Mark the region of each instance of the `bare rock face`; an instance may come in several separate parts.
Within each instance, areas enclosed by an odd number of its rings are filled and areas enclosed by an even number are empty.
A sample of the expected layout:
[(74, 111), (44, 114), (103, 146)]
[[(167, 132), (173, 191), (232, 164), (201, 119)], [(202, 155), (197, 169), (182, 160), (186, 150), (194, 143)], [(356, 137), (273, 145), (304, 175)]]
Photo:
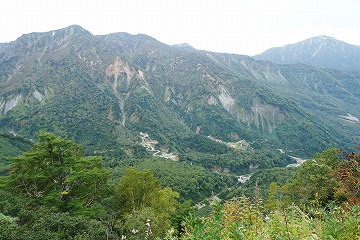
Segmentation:
[(219, 100), (225, 109), (230, 112), (230, 110), (234, 104), (235, 102), (235, 101), (223, 86), (222, 89), (222, 90), (218, 97), (219, 97)]
[(22, 96), (23, 95), (19, 94), (15, 96), (5, 100), (3, 98), (0, 102), (0, 114), (2, 113), (4, 114), (11, 110), (12, 109), (17, 106), (22, 98)]
[(116, 57), (115, 61), (113, 64), (109, 65), (107, 69), (105, 71), (105, 75), (106, 79), (114, 78), (113, 79), (114, 82), (112, 84), (113, 89), (116, 89), (117, 87), (117, 83), (118, 79), (121, 74), (125, 74), (127, 82), (128, 86), (129, 85), (131, 80), (134, 76), (136, 72), (132, 67), (130, 67), (128, 63), (122, 60), (118, 57)]
[(240, 106), (234, 107), (230, 109), (230, 113), (237, 119), (242, 122), (246, 123), (248, 126), (252, 126), (259, 130), (266, 131), (271, 133), (277, 126), (286, 121), (287, 117), (286, 113), (280, 111), (279, 107), (269, 104), (259, 103), (255, 103), (250, 109), (246, 109)]

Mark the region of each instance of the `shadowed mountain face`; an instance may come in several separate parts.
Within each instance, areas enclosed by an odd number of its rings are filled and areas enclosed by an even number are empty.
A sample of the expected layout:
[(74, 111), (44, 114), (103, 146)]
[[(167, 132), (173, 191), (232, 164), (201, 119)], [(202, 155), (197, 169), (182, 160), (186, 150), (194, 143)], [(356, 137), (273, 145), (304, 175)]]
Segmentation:
[(121, 156), (128, 154), (140, 156), (146, 153), (145, 148), (139, 145), (141, 139), (140, 132), (145, 133), (158, 143), (158, 147), (181, 156), (186, 152), (221, 154), (231, 149), (223, 143), (232, 143), (244, 140), (253, 148), (286, 149), (302, 156), (308, 156), (327, 147), (354, 144), (358, 140), (360, 109), (359, 73), (320, 69), (303, 65), (277, 65), (270, 62), (258, 61), (246, 56), (199, 51), (186, 45), (169, 46), (145, 35), (132, 35), (125, 33), (118, 33), (101, 36), (95, 36), (78, 26), (70, 27), (45, 33), (33, 33), (25, 35), (10, 43), (0, 45), (0, 129), (20, 133), (31, 138), (42, 129), (73, 138), (78, 142), (84, 144), (89, 153), (97, 153)]
[(293, 44), (291, 44), (281, 47), (272, 48), (258, 55), (254, 56), (255, 59), (262, 60), (268, 60), (277, 63), (289, 64), (290, 63), (303, 63), (319, 67), (332, 68), (343, 70), (360, 70), (360, 46), (357, 46), (346, 43), (327, 36), (318, 36)]

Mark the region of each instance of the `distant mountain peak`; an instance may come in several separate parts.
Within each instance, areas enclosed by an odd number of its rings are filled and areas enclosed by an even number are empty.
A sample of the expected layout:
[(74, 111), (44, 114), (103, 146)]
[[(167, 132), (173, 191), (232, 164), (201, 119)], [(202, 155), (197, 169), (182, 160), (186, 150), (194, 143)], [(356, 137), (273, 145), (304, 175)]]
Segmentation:
[[(320, 52), (323, 51), (328, 44), (335, 45), (340, 43), (341, 42), (333, 38), (323, 35), (321, 36), (315, 37), (299, 42), (302, 46), (305, 46), (305, 49), (301, 49), (305, 52), (309, 52), (313, 58), (314, 57)], [(307, 46), (307, 50), (306, 48)]]
[(39, 38), (46, 36), (55, 37), (61, 35), (69, 37), (77, 37), (82, 35), (84, 36), (91, 37), (93, 36), (90, 32), (83, 28), (79, 25), (70, 25), (70, 26), (56, 30), (54, 30), (46, 32), (34, 32), (26, 34), (24, 34), (17, 39), (22, 40), (27, 40)]
[(71, 25), (67, 27), (63, 28), (66, 29), (72, 29), (84, 31), (88, 31), (86, 30), (79, 25), (75, 24), (74, 24), (72, 25)]
[(329, 43), (344, 44), (348, 44), (344, 42), (336, 39), (335, 38), (324, 35), (319, 36), (313, 37), (299, 42), (297, 42), (303, 44), (307, 43), (308, 44), (312, 44), (317, 43), (315, 44), (324, 43)]
[(358, 46), (352, 45), (345, 42), (326, 35), (322, 35), (314, 37), (292, 44), (289, 44), (282, 47), (272, 48), (258, 55), (254, 56), (255, 59), (262, 60), (269, 60), (274, 62), (284, 64), (301, 63), (319, 67), (334, 68), (344, 70), (360, 70), (360, 47)]
[(79, 25), (71, 25), (69, 26), (58, 30), (52, 31), (52, 33), (57, 32), (59, 33), (64, 32), (68, 35), (78, 36), (79, 35), (83, 35), (92, 36), (94, 35), (87, 30), (83, 28)]

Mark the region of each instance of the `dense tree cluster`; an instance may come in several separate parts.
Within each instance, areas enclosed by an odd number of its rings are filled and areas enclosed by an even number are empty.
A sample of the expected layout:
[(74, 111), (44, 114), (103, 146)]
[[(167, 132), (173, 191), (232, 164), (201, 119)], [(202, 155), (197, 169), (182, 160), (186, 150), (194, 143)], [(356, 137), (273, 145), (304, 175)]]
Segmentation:
[[(170, 228), (172, 215), (179, 205), (177, 199), (180, 195), (169, 188), (163, 188), (157, 178), (150, 171), (139, 171), (133, 168), (127, 169), (125, 175), (115, 184), (110, 183), (110, 171), (104, 168), (100, 157), (89, 157), (84, 155), (83, 148), (72, 141), (61, 138), (43, 131), (38, 137), (38, 142), (28, 151), (12, 159), (12, 164), (9, 176), (0, 178), (0, 223), (0, 239), (119, 239), (119, 236), (132, 234), (138, 239), (144, 239), (146, 223), (151, 222), (152, 235), (161, 236)], [(134, 235), (134, 230), (138, 234)]]

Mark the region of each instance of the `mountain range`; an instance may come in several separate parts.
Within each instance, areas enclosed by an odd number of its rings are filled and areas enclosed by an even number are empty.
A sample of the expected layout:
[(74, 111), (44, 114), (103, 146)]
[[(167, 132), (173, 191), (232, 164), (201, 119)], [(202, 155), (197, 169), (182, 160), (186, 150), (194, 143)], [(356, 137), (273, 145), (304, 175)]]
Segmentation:
[[(281, 52), (285, 54), (283, 58), (273, 49), (254, 57), (197, 50), (186, 44), (172, 46), (160, 42), (149, 36), (141, 34), (116, 33), (96, 36), (76, 24), (67, 28), (41, 33), (25, 34), (12, 42), (0, 44), (0, 131), (16, 134), (33, 139), (41, 129), (74, 139), (85, 146), (87, 153), (120, 158), (130, 156), (159, 156), (174, 160), (195, 162), (198, 158), (201, 165), (208, 167), (220, 166), (232, 170), (229, 161), (238, 158), (241, 151), (262, 151), (269, 148), (274, 154), (282, 155), (277, 149), (295, 156), (308, 157), (328, 147), (351, 147), (359, 143), (360, 117), (360, 70), (357, 66), (360, 55), (352, 46), (328, 37), (312, 38), (313, 46), (322, 46), (317, 49), (305, 44), (285, 47)], [(340, 51), (345, 52), (351, 61), (341, 61)], [(302, 48), (302, 58), (298, 58), (291, 52)], [(305, 59), (315, 53), (314, 64)], [(325, 67), (326, 58), (336, 58), (340, 60), (334, 59)], [(280, 159), (275, 165), (286, 163)]]

